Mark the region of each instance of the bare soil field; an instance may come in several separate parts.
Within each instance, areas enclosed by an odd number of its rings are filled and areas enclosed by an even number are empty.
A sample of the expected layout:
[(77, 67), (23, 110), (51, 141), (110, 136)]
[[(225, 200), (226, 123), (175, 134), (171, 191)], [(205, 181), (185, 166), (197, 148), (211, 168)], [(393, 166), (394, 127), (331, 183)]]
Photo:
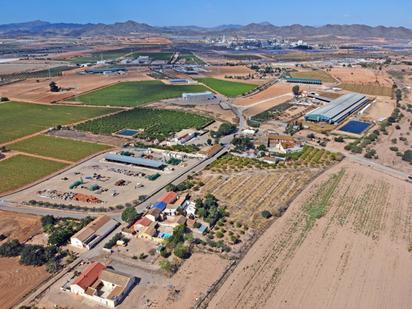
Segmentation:
[[(216, 255), (199, 253), (195, 253), (189, 260), (187, 260), (173, 277), (165, 281), (161, 286), (140, 286), (136, 288), (125, 302), (124, 305), (127, 308), (133, 308), (126, 305), (138, 304), (137, 308), (168, 308), (172, 309), (191, 308), (195, 303), (198, 297), (205, 293), (208, 289), (220, 276), (224, 271), (229, 262)], [(139, 296), (137, 300), (134, 296)]]
[(257, 241), (217, 293), (209, 304), (209, 308), (372, 308), (409, 308), (412, 301), (412, 286), (410, 280), (412, 273), (412, 254), (410, 250), (412, 243), (412, 229), (410, 228), (412, 215), (412, 197), (411, 184), (356, 164), (344, 161), (320, 176), (295, 199), (284, 216), (274, 222), (271, 226)]
[[(78, 74), (79, 70), (75, 70), (51, 79), (46, 78), (40, 79), (29, 79), (19, 82), (6, 85), (0, 86), (0, 96), (8, 97), (11, 100), (27, 102), (44, 103), (50, 103), (60, 101), (79, 94), (122, 81), (132, 81), (147, 80), (151, 79), (143, 69), (137, 69), (135, 70), (130, 70), (126, 75), (82, 75)], [(51, 94), (49, 84), (51, 80), (55, 81), (59, 87), (65, 88), (71, 90)]]
[(293, 97), (292, 93), (286, 93), (286, 94), (275, 97), (270, 99), (262, 100), (261, 102), (257, 102), (251, 105), (245, 112), (245, 116), (250, 117), (256, 115), (265, 111), (275, 106), (279, 105), (288, 101), (292, 99)]
[(386, 86), (391, 87), (393, 83), (390, 77), (383, 71), (376, 70), (356, 67), (357, 68), (340, 67), (336, 67), (331, 69), (330, 73), (334, 78), (343, 83), (359, 83), (363, 84), (372, 83), (376, 83), (382, 86)]
[(34, 236), (42, 232), (42, 228), (40, 220), (40, 217), (32, 215), (2, 211), (0, 211), (0, 234), (7, 236), (7, 239), (11, 240), (16, 239), (21, 242), (25, 242)]
[[(33, 267), (20, 265), (18, 257), (8, 258), (0, 257), (0, 308), (8, 308), (18, 303), (21, 298), (46, 279), (49, 275), (44, 267)], [(7, 236), (7, 240), (17, 239), (21, 242), (25, 242), (42, 232), (40, 217), (32, 215), (2, 211), (0, 211), (0, 234)]]
[(6, 258), (0, 257), (0, 308), (9, 308), (18, 303), (20, 299), (30, 292), (34, 288), (40, 284), (49, 277), (49, 273), (45, 269), (45, 267), (35, 267), (20, 265), (18, 257), (14, 258)]
[(372, 103), (370, 107), (366, 110), (362, 116), (365, 120), (379, 121), (389, 117), (393, 111), (395, 107), (396, 103), (395, 101), (389, 98), (385, 97), (377, 97), (374, 103)]
[(47, 61), (24, 60), (17, 60), (19, 61), (15, 61), (8, 63), (0, 63), (0, 74), (3, 75), (19, 73), (26, 72), (30, 72), (40, 70), (48, 69), (54, 67), (65, 65), (65, 62)]
[[(235, 104), (241, 106), (249, 106), (256, 103), (282, 95), (287, 94), (292, 94), (292, 90), (293, 84), (285, 83), (276, 83), (270, 87), (265, 90), (258, 93), (254, 95), (245, 97), (237, 98), (234, 101)], [(305, 88), (307, 87), (302, 87)]]
[[(412, 174), (412, 165), (405, 161), (403, 161), (401, 157), (397, 156), (396, 151), (390, 150), (390, 147), (396, 147), (402, 153), (407, 150), (411, 150), (412, 139), (409, 128), (409, 123), (405, 117), (401, 120), (399, 124), (401, 129), (399, 130), (395, 128), (395, 125), (388, 127), (388, 135), (381, 135), (378, 142), (373, 148), (375, 149), (378, 155), (378, 159), (377, 161), (385, 165), (390, 166), (396, 169), (404, 171)], [(410, 114), (405, 111), (405, 115), (407, 115), (411, 118)], [(396, 143), (393, 143), (392, 140), (396, 140)], [(400, 140), (404, 138), (404, 141)]]

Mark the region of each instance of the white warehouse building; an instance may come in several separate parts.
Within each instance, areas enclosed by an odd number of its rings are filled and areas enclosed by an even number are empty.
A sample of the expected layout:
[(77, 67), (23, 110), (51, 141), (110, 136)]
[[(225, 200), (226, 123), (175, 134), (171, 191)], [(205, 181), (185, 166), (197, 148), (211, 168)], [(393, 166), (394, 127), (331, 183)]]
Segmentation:
[(216, 97), (215, 96), (212, 92), (208, 91), (204, 92), (192, 93), (183, 93), (182, 96), (183, 101), (187, 103), (197, 103), (212, 100)]

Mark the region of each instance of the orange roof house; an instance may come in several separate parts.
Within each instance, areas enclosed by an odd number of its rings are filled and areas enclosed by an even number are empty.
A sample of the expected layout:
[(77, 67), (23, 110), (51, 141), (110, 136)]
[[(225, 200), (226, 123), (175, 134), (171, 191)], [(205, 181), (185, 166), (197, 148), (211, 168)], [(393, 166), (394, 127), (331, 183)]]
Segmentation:
[(174, 203), (176, 201), (177, 197), (177, 193), (172, 191), (164, 194), (159, 200), (160, 201), (162, 201), (168, 204)]
[(79, 277), (75, 280), (73, 284), (78, 286), (85, 291), (98, 279), (101, 273), (106, 267), (102, 264), (98, 262), (94, 262), (85, 269)]

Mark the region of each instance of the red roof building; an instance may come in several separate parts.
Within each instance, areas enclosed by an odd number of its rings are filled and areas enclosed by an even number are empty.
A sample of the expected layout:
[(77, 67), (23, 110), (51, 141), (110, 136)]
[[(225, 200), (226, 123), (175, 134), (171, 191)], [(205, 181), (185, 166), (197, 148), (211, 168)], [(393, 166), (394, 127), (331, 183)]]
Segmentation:
[(146, 217), (142, 217), (142, 218), (138, 220), (134, 223), (133, 228), (136, 231), (138, 231), (145, 227), (148, 227), (153, 221)]
[(168, 204), (174, 203), (176, 201), (177, 197), (177, 193), (172, 191), (164, 194), (159, 200), (160, 201), (162, 201)]
[(74, 284), (79, 286), (80, 287), (84, 290), (85, 290), (93, 284), (99, 277), (102, 271), (106, 268), (103, 264), (98, 262), (94, 262), (85, 269), (82, 273), (74, 282)]

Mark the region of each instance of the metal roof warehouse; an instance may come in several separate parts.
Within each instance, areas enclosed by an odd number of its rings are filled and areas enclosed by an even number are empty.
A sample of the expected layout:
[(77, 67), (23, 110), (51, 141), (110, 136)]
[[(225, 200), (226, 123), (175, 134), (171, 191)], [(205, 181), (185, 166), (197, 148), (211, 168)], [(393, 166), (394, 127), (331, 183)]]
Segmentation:
[(141, 158), (138, 158), (130, 156), (127, 156), (109, 153), (105, 156), (105, 160), (113, 162), (136, 165), (139, 166), (153, 168), (158, 169), (162, 169), (165, 163), (158, 161)]
[(289, 77), (291, 78), (286, 78), (286, 81), (289, 83), (297, 83), (310, 84), (314, 84), (321, 85), (322, 83), (322, 81), (318, 79), (313, 79), (299, 78), (295, 78)]
[(305, 115), (305, 120), (319, 122), (327, 122), (333, 124), (338, 124), (347, 117), (360, 109), (368, 103), (368, 98), (364, 95), (356, 93), (349, 93), (338, 98), (325, 105), (310, 112)]

